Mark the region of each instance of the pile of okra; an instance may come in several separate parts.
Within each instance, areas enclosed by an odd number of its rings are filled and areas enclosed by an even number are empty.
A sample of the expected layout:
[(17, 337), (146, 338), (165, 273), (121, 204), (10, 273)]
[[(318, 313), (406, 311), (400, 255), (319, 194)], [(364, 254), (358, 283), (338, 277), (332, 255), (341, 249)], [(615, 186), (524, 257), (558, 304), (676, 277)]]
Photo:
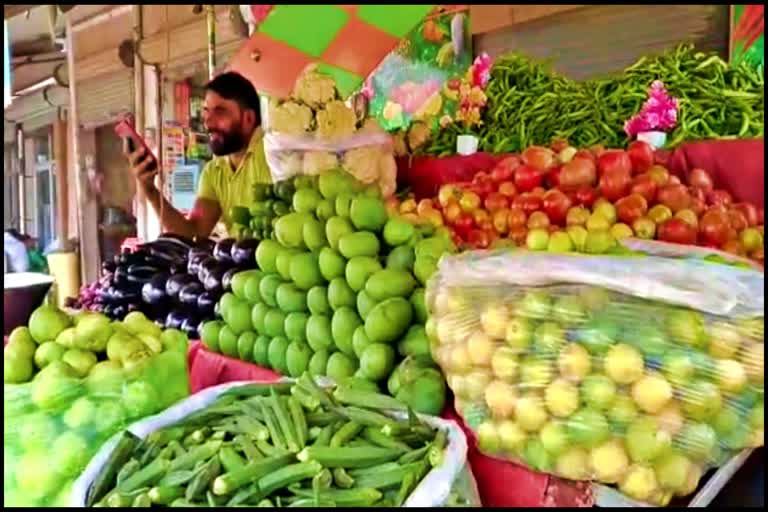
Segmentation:
[[(401, 506), (432, 467), (441, 464), (447, 442), (446, 433), (427, 425), (405, 406), (389, 396), (350, 387), (322, 388), (306, 374), (294, 383), (254, 384), (230, 389), (209, 406), (194, 413), (178, 423), (152, 433), (142, 440), (127, 431), (123, 434), (102, 470), (90, 487), (86, 502), (88, 506), (119, 507), (223, 507), (228, 506), (287, 507), (382, 507)], [(408, 411), (407, 419), (399, 420), (382, 412), (388, 409)]]

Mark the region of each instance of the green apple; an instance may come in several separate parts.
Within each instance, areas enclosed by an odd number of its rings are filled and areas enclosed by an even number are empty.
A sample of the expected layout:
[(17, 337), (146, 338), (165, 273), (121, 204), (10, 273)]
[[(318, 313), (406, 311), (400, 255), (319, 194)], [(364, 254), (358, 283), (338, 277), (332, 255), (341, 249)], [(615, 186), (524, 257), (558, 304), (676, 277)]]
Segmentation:
[(615, 238), (608, 229), (595, 229), (588, 232), (585, 243), (585, 252), (591, 254), (604, 254), (616, 246), (616, 240)]
[(577, 324), (586, 321), (587, 316), (586, 309), (579, 297), (569, 295), (558, 297), (552, 307), (552, 316), (555, 321), (565, 325)]
[(722, 407), (722, 396), (717, 386), (710, 382), (699, 380), (695, 380), (686, 387), (682, 389), (682, 408), (684, 413), (687, 418), (698, 421), (707, 421), (720, 411)]
[(552, 300), (550, 296), (546, 291), (538, 290), (532, 290), (527, 292), (517, 307), (517, 315), (529, 318), (542, 320), (548, 318), (550, 314), (552, 305)]
[(536, 348), (544, 353), (556, 353), (566, 343), (565, 332), (559, 324), (552, 322), (542, 322), (536, 329), (534, 333), (534, 344)]
[(607, 411), (608, 420), (619, 429), (625, 429), (627, 425), (636, 419), (638, 415), (638, 411), (636, 406), (632, 399), (624, 394), (619, 394), (615, 399)]
[(591, 448), (600, 445), (610, 437), (610, 429), (608, 421), (603, 414), (596, 410), (588, 408), (584, 408), (576, 412), (566, 420), (566, 427), (569, 438), (576, 444), (587, 448)]
[(524, 452), (524, 458), (527, 465), (536, 470), (542, 472), (548, 472), (552, 466), (552, 459), (550, 455), (544, 447), (540, 440), (533, 438), (527, 443)]
[(512, 348), (519, 352), (523, 352), (527, 351), (533, 340), (533, 322), (527, 318), (521, 316), (517, 316), (509, 320), (506, 327), (505, 336), (506, 343)]
[(583, 226), (579, 225), (570, 225), (566, 230), (573, 243), (573, 244), (577, 251), (582, 252), (584, 251), (587, 236), (588, 232)]
[(671, 451), (658, 459), (654, 464), (654, 467), (659, 485), (664, 488), (669, 490), (678, 491), (683, 489), (686, 483), (692, 465), (690, 460), (675, 451)]
[(569, 234), (563, 231), (558, 231), (550, 234), (547, 250), (554, 253), (567, 253), (573, 251), (574, 245)]
[(626, 329), (625, 333), (628, 341), (643, 353), (646, 357), (655, 358), (661, 357), (669, 351), (671, 346), (665, 334), (658, 326), (646, 323), (647, 318), (638, 315), (639, 324), (633, 325), (631, 329)]
[(715, 449), (717, 445), (717, 435), (712, 427), (705, 423), (688, 423), (683, 429), (676, 439), (677, 449), (695, 461), (705, 463), (712, 462), (715, 455)]
[(598, 374), (594, 374), (586, 377), (583, 381), (580, 389), (581, 395), (587, 405), (596, 410), (603, 410), (609, 408), (612, 404), (616, 396), (616, 385), (611, 379), (604, 375)]
[(615, 343), (620, 331), (619, 326), (613, 320), (602, 318), (593, 318), (580, 328), (578, 334), (578, 340), (593, 356), (601, 355), (607, 352)]
[(547, 230), (538, 228), (529, 231), (526, 237), (526, 246), (529, 250), (536, 251), (542, 251), (547, 250), (549, 243), (549, 234)]
[(672, 439), (669, 433), (661, 429), (659, 423), (655, 418), (648, 416), (644, 416), (637, 419), (628, 425), (625, 437), (625, 442), (630, 459), (634, 462), (639, 463), (649, 462), (668, 452), (672, 444)]
[(484, 422), (477, 428), (478, 444), (480, 450), (486, 453), (496, 453), (500, 450), (501, 442), (498, 430), (496, 426), (493, 422)]
[(698, 312), (684, 309), (676, 309), (669, 312), (666, 319), (666, 327), (674, 341), (694, 347), (699, 347), (704, 345), (707, 340), (707, 336), (702, 315)]
[(678, 349), (666, 355), (662, 360), (662, 372), (670, 382), (679, 387), (683, 387), (693, 379), (696, 370), (693, 359), (687, 351)]
[(712, 323), (709, 327), (709, 336), (710, 340), (709, 349), (709, 354), (713, 357), (724, 359), (730, 358), (734, 356), (738, 350), (742, 342), (742, 338), (741, 334), (737, 328), (729, 323), (720, 321)]
[(539, 438), (545, 450), (551, 455), (556, 456), (563, 452), (568, 446), (568, 439), (566, 430), (562, 422), (549, 422), (543, 427), (539, 433)]

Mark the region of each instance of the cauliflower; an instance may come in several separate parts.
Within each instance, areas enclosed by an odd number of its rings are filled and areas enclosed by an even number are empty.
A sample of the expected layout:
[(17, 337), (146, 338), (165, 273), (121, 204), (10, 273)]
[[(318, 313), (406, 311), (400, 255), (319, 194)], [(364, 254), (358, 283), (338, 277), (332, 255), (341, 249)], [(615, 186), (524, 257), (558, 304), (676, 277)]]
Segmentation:
[(301, 75), (296, 82), (293, 93), (293, 98), (302, 102), (313, 108), (318, 108), (336, 98), (336, 87), (333, 78), (311, 70)]
[(268, 117), (271, 131), (280, 133), (300, 135), (312, 129), (313, 114), (310, 108), (292, 101), (288, 101), (281, 104), (270, 102)]
[(333, 139), (345, 137), (351, 135), (355, 132), (357, 120), (354, 112), (341, 101), (335, 100), (327, 104), (323, 110), (319, 110), (316, 115), (317, 129), (318, 136), (325, 139)]
[(390, 197), (395, 193), (397, 184), (397, 166), (393, 155), (388, 153), (382, 153), (380, 161), (380, 171), (379, 184), (382, 194), (385, 199)]
[(363, 135), (371, 135), (383, 133), (385, 132), (374, 118), (367, 118), (363, 123), (359, 130), (358, 129), (358, 134)]
[(285, 179), (301, 174), (302, 168), (302, 153), (293, 151), (272, 151), (267, 153), (267, 160), (270, 168), (275, 176)]
[(338, 168), (339, 164), (337, 156), (333, 153), (318, 151), (305, 152), (303, 159), (303, 170), (302, 174), (307, 175), (317, 175), (326, 171)]
[(364, 146), (347, 151), (343, 156), (342, 163), (344, 169), (363, 183), (370, 184), (376, 181), (379, 176), (379, 164), (381, 156), (381, 151), (379, 147), (375, 146)]
[(413, 151), (424, 145), (429, 139), (431, 135), (430, 129), (425, 123), (419, 122), (414, 122), (411, 126), (408, 132), (407, 139), (409, 148)]

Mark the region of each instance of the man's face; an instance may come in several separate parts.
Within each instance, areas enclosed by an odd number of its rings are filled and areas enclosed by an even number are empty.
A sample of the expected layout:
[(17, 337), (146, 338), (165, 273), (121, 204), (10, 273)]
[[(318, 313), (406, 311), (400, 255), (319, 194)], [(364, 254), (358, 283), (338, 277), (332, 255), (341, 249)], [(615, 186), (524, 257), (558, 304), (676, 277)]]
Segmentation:
[(236, 101), (226, 99), (212, 91), (206, 91), (203, 108), (203, 121), (210, 137), (209, 144), (212, 153), (217, 156), (227, 155), (243, 150), (248, 144), (253, 128), (253, 113), (249, 111), (243, 111)]

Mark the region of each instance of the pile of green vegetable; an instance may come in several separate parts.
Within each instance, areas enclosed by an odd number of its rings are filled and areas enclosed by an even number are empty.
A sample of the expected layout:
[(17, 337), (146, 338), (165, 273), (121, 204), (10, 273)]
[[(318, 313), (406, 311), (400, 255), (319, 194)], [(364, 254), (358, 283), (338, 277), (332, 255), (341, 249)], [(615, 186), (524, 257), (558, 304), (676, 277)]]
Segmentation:
[[(479, 150), (489, 152), (519, 152), (531, 145), (547, 145), (555, 138), (565, 138), (575, 147), (588, 147), (599, 143), (609, 147), (624, 147), (629, 140), (623, 129), (624, 122), (638, 112), (647, 98), (653, 80), (662, 80), (669, 94), (680, 99), (677, 126), (668, 134), (667, 147), (673, 147), (685, 141), (704, 139), (763, 137), (764, 116), (764, 73), (743, 62), (733, 67), (713, 53), (697, 52), (692, 45), (681, 45), (675, 49), (654, 57), (643, 57), (616, 76), (582, 82), (577, 82), (553, 73), (548, 65), (514, 53), (499, 57), (494, 64), (486, 91), (488, 105), (483, 115), (483, 124), (471, 131), (480, 139)], [(465, 133), (461, 127), (453, 126), (439, 132), (424, 148), (423, 153), (442, 156), (455, 153), (456, 136)]]
[[(354, 376), (376, 385), (387, 385), (397, 365), (407, 356), (419, 358), (427, 365), (432, 364), (433, 372), (411, 372), (396, 395), (420, 413), (436, 415), (441, 412), (445, 398), (445, 382), (431, 360), (429, 342), (424, 328), (427, 317), (423, 287), (435, 269), (441, 255), (454, 249), (448, 232), (436, 233), (431, 225), (418, 228), (403, 220), (389, 217), (377, 185), (364, 186), (345, 171), (330, 171), (315, 178), (295, 179), (292, 212), (276, 219), (275, 238), (261, 241), (255, 255), (259, 269), (236, 273), (231, 282), (232, 292), (223, 295), (218, 305), (220, 320), (205, 323), (200, 336), (208, 349), (274, 369), (285, 375), (297, 377), (306, 371), (339, 381)], [(411, 383), (420, 381), (421, 393), (410, 393)]]
[(272, 238), (274, 225), (279, 216), (287, 214), (291, 211), (290, 205), (294, 190), (293, 180), (286, 180), (273, 185), (267, 184), (255, 184), (253, 190), (253, 203), (248, 206), (233, 206), (230, 211), (230, 217), (233, 222), (233, 231), (232, 235), (235, 239), (240, 240), (251, 238), (259, 240)]
[(410, 411), (406, 420), (399, 420), (383, 413), (382, 409), (408, 410), (405, 406), (390, 397), (350, 387), (336, 387), (333, 392), (321, 388), (306, 373), (296, 383), (254, 384), (234, 388), (224, 393), (211, 405), (188, 416), (179, 423), (154, 432), (142, 441), (126, 432), (89, 489), (86, 500), (87, 506), (132, 507), (165, 506), (178, 507), (283, 506), (372, 507), (401, 506), (432, 467), (442, 464), (448, 434), (426, 424)]

